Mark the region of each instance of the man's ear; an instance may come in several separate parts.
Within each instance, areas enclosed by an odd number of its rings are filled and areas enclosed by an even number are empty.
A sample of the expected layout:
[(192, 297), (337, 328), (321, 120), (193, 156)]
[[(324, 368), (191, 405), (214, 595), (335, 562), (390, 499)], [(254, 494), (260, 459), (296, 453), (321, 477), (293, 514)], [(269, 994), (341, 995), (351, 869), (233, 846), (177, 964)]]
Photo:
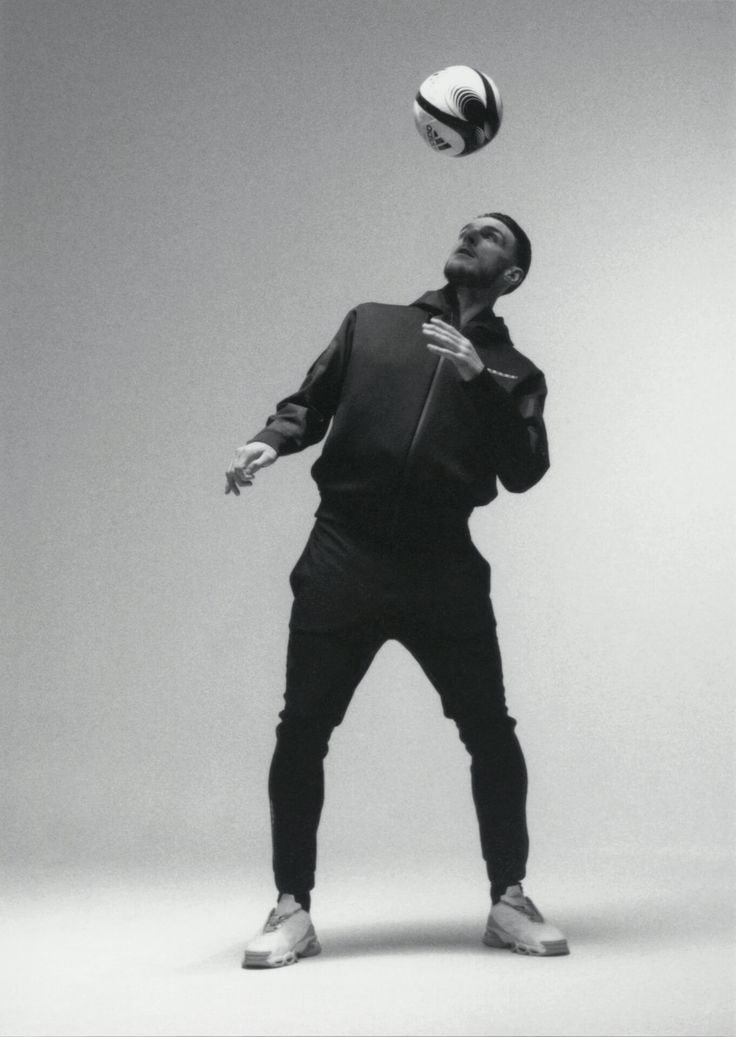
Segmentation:
[(515, 266), (507, 269), (503, 274), (504, 278), (508, 285), (508, 290), (519, 285), (524, 277), (524, 273), (521, 267)]

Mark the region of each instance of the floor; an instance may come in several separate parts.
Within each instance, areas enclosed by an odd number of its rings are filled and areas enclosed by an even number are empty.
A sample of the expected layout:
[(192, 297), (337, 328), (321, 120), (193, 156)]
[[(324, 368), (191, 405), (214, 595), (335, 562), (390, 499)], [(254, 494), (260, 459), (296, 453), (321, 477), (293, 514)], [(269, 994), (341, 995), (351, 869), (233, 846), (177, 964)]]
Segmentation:
[(459, 873), (448, 864), (426, 873), (359, 876), (323, 883), (312, 913), (324, 953), (283, 970), (241, 970), (243, 941), (258, 929), (270, 907), (270, 889), (248, 890), (241, 877), (192, 875), (172, 881), (156, 875), (59, 875), (16, 885), (6, 901), (1, 967), (5, 990), (0, 1011), (0, 1034), (15, 1035), (355, 1035), (733, 1035), (735, 1028), (733, 896), (719, 876), (696, 864), (671, 869), (678, 877), (665, 883), (642, 875), (635, 861), (589, 861), (585, 876), (529, 891), (537, 903), (568, 935), (572, 954), (561, 959), (533, 959), (483, 947), (480, 938), (485, 918), (484, 888), (475, 872)]

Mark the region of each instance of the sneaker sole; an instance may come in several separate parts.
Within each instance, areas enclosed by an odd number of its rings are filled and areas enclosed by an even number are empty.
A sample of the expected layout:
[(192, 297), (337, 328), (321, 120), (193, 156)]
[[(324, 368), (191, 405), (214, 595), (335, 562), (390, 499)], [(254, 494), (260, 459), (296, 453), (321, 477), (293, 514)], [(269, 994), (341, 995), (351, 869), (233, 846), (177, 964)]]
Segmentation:
[(499, 949), (507, 949), (515, 953), (530, 956), (562, 956), (570, 954), (569, 947), (566, 939), (551, 941), (541, 941), (539, 945), (532, 945), (524, 943), (506, 934), (493, 929), (486, 929), (481, 941), (487, 946)]
[(274, 955), (270, 952), (252, 952), (246, 951), (242, 964), (242, 968), (278, 968), (296, 964), (300, 958), (315, 956), (321, 953), (322, 949), (317, 937), (308, 938), (292, 950), (279, 955)]

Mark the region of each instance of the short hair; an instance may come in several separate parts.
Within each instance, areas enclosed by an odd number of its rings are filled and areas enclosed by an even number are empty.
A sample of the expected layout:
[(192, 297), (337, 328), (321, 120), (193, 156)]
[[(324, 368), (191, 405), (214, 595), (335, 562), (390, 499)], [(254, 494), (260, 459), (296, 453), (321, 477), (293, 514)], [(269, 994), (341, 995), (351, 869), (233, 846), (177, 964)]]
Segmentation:
[(530, 239), (518, 223), (511, 217), (502, 213), (493, 212), (482, 214), (480, 218), (484, 217), (493, 218), (503, 223), (514, 234), (515, 244), (514, 257), (516, 265), (522, 269), (524, 276), (520, 282), (507, 289), (503, 294), (509, 294), (521, 285), (527, 274), (531, 264), (532, 252)]

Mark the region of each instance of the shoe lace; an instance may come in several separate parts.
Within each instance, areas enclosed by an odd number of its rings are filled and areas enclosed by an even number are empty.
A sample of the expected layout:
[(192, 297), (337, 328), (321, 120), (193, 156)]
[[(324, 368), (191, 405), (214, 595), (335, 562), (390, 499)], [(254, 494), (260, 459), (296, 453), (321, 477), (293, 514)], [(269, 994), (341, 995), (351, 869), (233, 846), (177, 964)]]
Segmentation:
[(279, 929), (289, 918), (298, 913), (301, 908), (298, 908), (293, 911), (279, 914), (277, 909), (274, 908), (270, 913), (264, 927), (264, 932), (273, 932)]
[(539, 923), (544, 923), (544, 918), (531, 899), (525, 896), (524, 899), (524, 906), (520, 908), (527, 917), (529, 917), (532, 922)]
[(531, 922), (543, 924), (544, 919), (541, 913), (531, 899), (524, 894), (522, 885), (518, 883), (521, 896), (520, 899), (504, 899), (504, 902), (515, 910), (529, 918)]

